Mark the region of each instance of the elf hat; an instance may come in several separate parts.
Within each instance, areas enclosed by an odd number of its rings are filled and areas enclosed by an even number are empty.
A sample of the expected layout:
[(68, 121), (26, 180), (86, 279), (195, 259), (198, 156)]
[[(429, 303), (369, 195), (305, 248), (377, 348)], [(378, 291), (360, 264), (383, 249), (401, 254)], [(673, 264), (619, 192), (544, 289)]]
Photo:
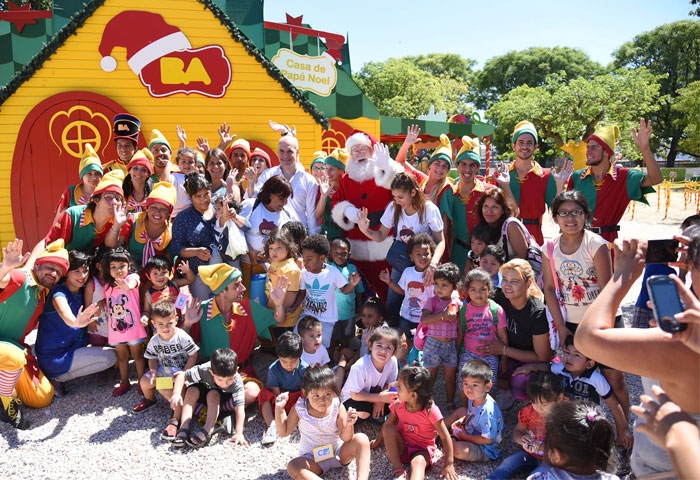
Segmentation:
[(100, 181), (92, 195), (94, 197), (110, 191), (120, 194), (123, 198), (124, 193), (122, 188), (122, 184), (124, 179), (124, 172), (120, 169), (115, 169), (105, 174)]
[(168, 141), (162, 133), (158, 129), (153, 129), (151, 135), (151, 139), (148, 147), (149, 151), (154, 145), (158, 144), (162, 144), (166, 146), (172, 154), (172, 149)]
[(364, 132), (360, 131), (356, 131), (347, 139), (345, 147), (346, 151), (350, 154), (353, 147), (357, 145), (364, 145), (374, 149), (374, 146), (378, 143), (376, 138)]
[(255, 148), (251, 153), (250, 157), (251, 159), (256, 156), (262, 157), (265, 161), (268, 169), (269, 168), (271, 167), (271, 160), (269, 154), (260, 148)]
[(149, 171), (149, 175), (153, 175), (153, 156), (151, 152), (146, 148), (137, 151), (132, 157), (127, 167), (127, 171), (130, 171), (133, 166), (140, 165), (144, 167)]
[(159, 203), (168, 207), (171, 214), (176, 201), (176, 191), (171, 182), (159, 182), (154, 184), (152, 190), (147, 199), (145, 205), (146, 208), (153, 204)]
[(87, 143), (85, 147), (82, 158), (79, 164), (79, 177), (81, 178), (88, 173), (93, 171), (98, 172), (103, 176), (104, 172), (101, 163), (101, 162), (91, 144)]
[(346, 171), (346, 166), (349, 155), (346, 149), (340, 148), (336, 148), (331, 152), (329, 156), (325, 158), (324, 163), (330, 166), (341, 169), (342, 171)]
[(615, 125), (610, 125), (599, 128), (587, 139), (587, 143), (593, 141), (601, 145), (603, 149), (607, 152), (609, 156), (613, 156), (616, 144), (619, 139), (619, 128)]
[(512, 144), (515, 144), (518, 137), (525, 133), (529, 134), (533, 136), (536, 144), (538, 141), (538, 137), (537, 132), (535, 126), (531, 122), (525, 121), (521, 121), (516, 125), (512, 134)]
[(481, 161), (480, 144), (478, 138), (472, 138), (468, 136), (463, 136), (462, 139), (463, 144), (461, 148), (456, 157), (455, 163), (458, 164), (462, 161), (467, 161), (467, 160), (475, 162), (479, 166), (481, 166)]
[(251, 154), (250, 148), (250, 144), (246, 139), (238, 138), (229, 143), (229, 145), (225, 148), (225, 152), (227, 156), (230, 160), (231, 153), (236, 149), (241, 149), (245, 152), (247, 157), (250, 158)]
[(452, 150), (449, 138), (444, 134), (440, 134), (440, 146), (436, 148), (429, 160), (428, 165), (432, 164), (435, 160), (443, 160), (447, 162), (450, 168), (452, 168)]
[(111, 19), (104, 28), (101, 41), (98, 49), (101, 55), (100, 66), (106, 72), (114, 71), (118, 65), (115, 58), (111, 56), (112, 50), (117, 47), (125, 47), (127, 62), (134, 74), (139, 75), (142, 69), (151, 63), (175, 51), (188, 50), (192, 48), (188, 39), (180, 29), (167, 23), (160, 14), (143, 11), (124, 11)]
[(205, 159), (203, 155), (200, 151), (196, 150), (195, 152), (195, 156), (196, 162), (201, 164), (204, 165), (205, 165)]
[(313, 159), (310, 165), (311, 169), (316, 164), (320, 164), (325, 166), (325, 159), (327, 155), (324, 151), (317, 151), (313, 153)]
[(52, 263), (63, 268), (62, 276), (68, 272), (69, 268), (69, 257), (68, 252), (64, 247), (64, 239), (59, 239), (46, 246), (46, 248), (38, 257), (35, 261), (35, 265), (39, 265), (43, 263)]
[(241, 276), (241, 271), (236, 268), (224, 263), (219, 264), (209, 265), (203, 265), (198, 267), (198, 273), (201, 279), (212, 291), (216, 296), (220, 293), (233, 281)]
[(139, 138), (140, 129), (141, 125), (140, 120), (136, 117), (127, 113), (116, 114), (113, 120), (113, 136), (115, 141), (120, 138), (129, 139), (137, 143)]

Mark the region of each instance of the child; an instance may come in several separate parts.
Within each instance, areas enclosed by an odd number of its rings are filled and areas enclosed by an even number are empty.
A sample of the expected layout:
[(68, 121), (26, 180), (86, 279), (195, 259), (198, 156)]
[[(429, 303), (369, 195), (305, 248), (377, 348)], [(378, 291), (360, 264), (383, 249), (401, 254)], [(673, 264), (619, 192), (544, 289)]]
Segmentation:
[[(359, 312), (364, 291), (363, 283), (359, 282), (355, 287), (353, 291), (346, 295), (340, 291), (336, 291), (336, 299), (338, 311), (338, 322), (334, 325), (333, 335), (331, 339), (331, 347), (329, 352), (332, 357), (336, 346), (347, 347), (349, 341), (355, 334), (355, 322), (356, 312)], [(348, 281), (352, 273), (358, 273), (357, 267), (347, 262), (350, 256), (350, 243), (345, 239), (341, 238), (337, 238), (331, 241), (331, 261), (329, 265), (338, 269)]]
[(281, 229), (274, 229), (265, 241), (264, 252), (271, 262), (267, 270), (266, 295), (268, 299), (268, 308), (275, 310), (275, 303), (270, 297), (270, 292), (280, 277), (285, 276), (289, 283), (284, 301), (284, 307), (281, 317), (275, 319), (279, 326), (273, 329), (276, 337), (287, 331), (291, 331), (296, 324), (301, 312), (301, 307), (291, 310), (295, 302), (299, 290), (301, 271), (296, 262), (297, 250), (292, 237)]
[[(148, 343), (144, 356), (148, 361), (149, 371), (144, 374), (139, 383), (144, 397), (133, 409), (133, 413), (141, 413), (149, 409), (157, 404), (155, 393), (156, 389), (169, 403), (173, 394), (173, 383), (172, 378), (175, 373), (192, 368), (196, 364), (199, 347), (185, 331), (177, 327), (178, 316), (173, 300), (160, 300), (152, 305), (151, 321), (156, 333)], [(173, 441), (177, 433), (182, 408), (178, 405), (174, 409), (168, 424), (160, 438), (165, 441)]]
[(297, 329), (303, 345), (303, 350), (301, 354), (301, 358), (307, 365), (316, 366), (327, 366), (330, 362), (330, 358), (327, 349), (322, 343), (323, 335), (323, 328), (321, 322), (317, 319), (309, 315), (305, 315), (299, 322)]
[(460, 318), (459, 327), (460, 332), (458, 344), (460, 347), (460, 370), (469, 360), (476, 359), (483, 360), (491, 367), (493, 378), (498, 378), (499, 357), (495, 355), (484, 355), (479, 353), (477, 349), (483, 341), (490, 341), (497, 337), (507, 346), (508, 343), (506, 315), (502, 307), (489, 298), (491, 293), (491, 277), (486, 271), (479, 268), (468, 272), (465, 277), (465, 291), (468, 296), (468, 302), (462, 308), (459, 313)]
[[(183, 372), (175, 373), (173, 392), (170, 403), (173, 410), (182, 405), (181, 426), (173, 442), (173, 446), (182, 448), (185, 444), (194, 448), (200, 448), (208, 445), (220, 410), (220, 406), (232, 399), (234, 404), (235, 426), (235, 433), (229, 441), (241, 445), (249, 445), (243, 434), (245, 417), (244, 392), (243, 380), (238, 372), (238, 357), (233, 350), (226, 348), (214, 350), (209, 362), (195, 366)], [(190, 426), (194, 409), (198, 403), (205, 403), (207, 407), (206, 421), (203, 427), (198, 426), (196, 419), (194, 428)], [(182, 394), (186, 380), (188, 385), (183, 402)]]
[[(187, 261), (181, 262), (178, 267), (179, 271), (184, 275), (184, 278), (174, 278), (171, 280), (170, 275), (172, 271), (172, 263), (168, 257), (160, 255), (149, 257), (142, 271), (143, 275), (150, 281), (151, 286), (144, 296), (143, 307), (143, 315), (151, 319), (152, 311), (152, 307), (157, 301), (166, 300), (175, 303), (180, 293), (180, 288), (193, 283), (195, 279), (194, 272), (190, 269)], [(181, 308), (176, 311), (178, 325), (181, 325), (182, 317)]]
[(452, 428), (452, 444), (455, 458), (472, 462), (480, 462), (498, 459), (501, 455), (502, 445), (503, 418), (500, 409), (492, 397), (488, 393), (492, 387), (493, 378), (491, 368), (483, 360), (475, 359), (466, 363), (461, 372), (464, 393), (468, 399), (468, 406), (456, 410), (445, 422)]
[(382, 326), (387, 326), (390, 319), (390, 314), (381, 300), (376, 297), (369, 297), (361, 309), (361, 323), (363, 327), (359, 336), (352, 339), (349, 343), (349, 347), (341, 350), (338, 366), (348, 370), (360, 357), (369, 354), (369, 344), (368, 340), (375, 328)]
[(346, 411), (337, 396), (333, 371), (326, 367), (310, 367), (305, 370), (302, 385), (303, 398), (298, 399), (288, 415), (285, 410), (289, 397), (289, 392), (282, 392), (277, 398), (275, 406), (275, 420), (276, 428), (280, 436), (286, 437), (299, 425), (300, 441), (299, 456), (287, 464), (287, 471), (292, 478), (312, 478), (335, 468), (341, 468), (356, 459), (356, 479), (365, 480), (369, 478), (370, 455), (369, 440), (364, 433), (354, 433), (354, 425), (359, 417), (352, 407)]
[(522, 408), (518, 414), (518, 423), (513, 432), (512, 437), (515, 443), (522, 446), (523, 450), (506, 457), (495, 471), (490, 474), (488, 478), (496, 480), (508, 479), (518, 474), (528, 474), (540, 465), (543, 457), (543, 447), (545, 436), (545, 423), (549, 414), (553, 407), (564, 399), (563, 388), (557, 376), (549, 372), (539, 371), (530, 377), (527, 389), (528, 397), (532, 403)]
[(248, 253), (247, 246), (243, 230), (246, 224), (246, 219), (240, 215), (242, 207), (240, 203), (234, 199), (230, 199), (225, 195), (217, 195), (213, 200), (215, 208), (215, 215), (217, 219), (217, 230), (221, 229), (222, 235), (222, 248), (224, 252), (223, 258), (225, 262), (240, 269), (240, 261), (239, 257)]
[(146, 338), (146, 332), (144, 327), (149, 323), (147, 316), (141, 316), (139, 298), (139, 274), (131, 273), (131, 256), (126, 249), (120, 247), (111, 250), (105, 255), (102, 268), (105, 281), (103, 288), (104, 295), (106, 300), (109, 330), (108, 335), (108, 343), (114, 347), (118, 355), (118, 364), (120, 376), (120, 383), (112, 392), (112, 396), (121, 396), (128, 392), (131, 387), (128, 376), (128, 365), (130, 355), (134, 360), (138, 378), (144, 377), (145, 369), (142, 344)]
[(413, 341), (413, 334), (421, 317), (423, 308), (426, 302), (433, 294), (433, 286), (424, 286), (424, 274), (431, 262), (436, 245), (431, 236), (425, 233), (419, 233), (412, 236), (407, 243), (407, 249), (410, 258), (414, 265), (404, 269), (398, 282), (394, 282), (386, 269), (380, 273), (380, 280), (384, 281), (395, 292), (404, 297), (401, 306), (399, 328), (405, 332), (408, 339)]
[[(307, 238), (307, 232), (302, 222), (298, 221), (289, 221), (282, 225), (280, 228), (281, 231), (290, 235), (293, 241), (296, 248), (296, 252), (301, 253), (303, 241)], [(298, 262), (300, 269), (303, 265), (302, 260), (300, 257)]]
[(458, 293), (460, 276), (459, 268), (454, 263), (447, 263), (437, 267), (434, 273), (434, 295), (427, 301), (422, 312), (421, 323), (428, 325), (427, 336), (423, 350), (423, 364), (430, 372), (433, 381), (437, 378), (438, 370), (442, 365), (446, 388), (447, 410), (455, 410), (454, 402), (456, 390), (456, 375), (458, 363), (458, 351), (456, 346), (459, 328), (458, 313), (461, 306)]
[(397, 394), (389, 390), (392, 383), (396, 381), (398, 373), (397, 361), (394, 355), (399, 345), (399, 336), (396, 330), (389, 328), (376, 328), (369, 339), (369, 354), (362, 357), (352, 366), (346, 382), (342, 390), (341, 398), (346, 408), (355, 408), (360, 419), (366, 419), (370, 417), (381, 418), (388, 415), (389, 411), (386, 405), (396, 400)]
[(501, 247), (494, 245), (487, 245), (480, 257), (480, 268), (486, 271), (491, 277), (491, 282), (493, 291), (492, 298), (500, 305), (502, 302), (503, 295), (501, 289), (501, 277), (500, 268), (505, 262), (505, 255)]
[(351, 273), (348, 281), (338, 269), (326, 267), (325, 262), (330, 250), (329, 242), (325, 237), (319, 234), (308, 236), (302, 243), (302, 254), (304, 265), (301, 276), (300, 289), (304, 292), (303, 299), (303, 316), (310, 315), (316, 317), (322, 324), (323, 336), (323, 346), (327, 348), (331, 345), (331, 339), (335, 323), (338, 319), (336, 297), (336, 288), (345, 294), (350, 294), (361, 280), (359, 273)]
[(261, 445), (269, 445), (274, 443), (278, 437), (275, 421), (274, 409), (275, 399), (282, 391), (289, 393), (288, 400), (284, 408), (287, 413), (292, 409), (301, 394), (302, 379), (308, 364), (302, 360), (303, 347), (300, 336), (291, 332), (284, 332), (276, 341), (276, 352), (278, 359), (269, 366), (266, 387), (259, 393), (258, 402), (261, 414), (267, 426), (261, 441)]
[(554, 406), (546, 419), (546, 436), (544, 446), (544, 454), (547, 464), (542, 464), (529, 476), (527, 480), (553, 480), (557, 479), (578, 480), (619, 480), (619, 476), (605, 472), (611, 463), (614, 440), (612, 425), (597, 409), (594, 405), (585, 402), (563, 401)]
[(492, 243), (492, 228), (487, 224), (478, 224), (473, 229), (470, 236), (470, 249), (467, 255), (467, 260), (464, 269), (465, 273), (475, 268), (480, 267), (480, 258), (488, 245)]
[(172, 183), (176, 191), (176, 201), (171, 216), (172, 219), (180, 212), (192, 204), (190, 196), (187, 193), (185, 187), (185, 178), (187, 174), (197, 171), (196, 160), (196, 154), (195, 150), (189, 147), (184, 147), (179, 149), (176, 155), (176, 163), (179, 168), (179, 172), (170, 173), (159, 180)]
[(391, 414), (383, 426), (379, 437), (371, 445), (372, 449), (380, 446), (383, 440), (386, 444), (387, 454), (394, 468), (393, 479), (407, 479), (407, 473), (402, 464), (411, 463), (411, 478), (424, 478), (426, 468), (431, 467), (434, 461), (434, 453), (437, 448), (435, 440), (437, 435), (440, 435), (445, 451), (445, 458), (441, 476), (450, 479), (458, 479), (455, 472), (452, 445), (448, 431), (439, 408), (434, 404), (432, 399), (434, 382), (430, 373), (426, 368), (417, 366), (407, 366), (400, 371), (396, 388), (399, 399), (390, 405)]
[(106, 346), (108, 342), (108, 334), (109, 328), (107, 323), (106, 304), (103, 291), (104, 277), (102, 270), (102, 265), (105, 255), (110, 249), (104, 247), (96, 248), (95, 254), (90, 264), (90, 276), (85, 285), (84, 294), (84, 305), (97, 304), (99, 308), (97, 320), (89, 324), (87, 328), (88, 332), (88, 344), (95, 346)]

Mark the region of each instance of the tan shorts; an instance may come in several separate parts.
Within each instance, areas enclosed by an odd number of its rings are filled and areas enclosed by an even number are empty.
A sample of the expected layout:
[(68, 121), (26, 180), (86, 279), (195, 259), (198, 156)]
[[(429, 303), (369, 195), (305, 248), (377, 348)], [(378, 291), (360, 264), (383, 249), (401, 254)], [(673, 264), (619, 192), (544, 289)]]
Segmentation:
[(457, 440), (461, 447), (469, 447), (469, 457), (466, 461), (473, 462), (486, 462), (491, 460), (484, 452), (479, 445), (471, 442)]

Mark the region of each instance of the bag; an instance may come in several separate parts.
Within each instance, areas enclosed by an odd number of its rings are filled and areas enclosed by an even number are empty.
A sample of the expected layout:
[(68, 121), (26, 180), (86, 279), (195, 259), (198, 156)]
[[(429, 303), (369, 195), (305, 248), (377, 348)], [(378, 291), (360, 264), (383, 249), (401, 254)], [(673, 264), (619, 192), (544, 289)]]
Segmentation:
[[(555, 283), (555, 294), (558, 301), (558, 307), (565, 323), (567, 318), (565, 305), (563, 300), (563, 296), (559, 287), (558, 275), (554, 266), (553, 254), (554, 252), (554, 243), (550, 240), (546, 242), (546, 245), (550, 268), (553, 280)], [(560, 341), (557, 329), (550, 311), (550, 306), (546, 304), (545, 307), (546, 315), (549, 325), (549, 336), (550, 346), (552, 350), (556, 351), (560, 345)]]
[(413, 263), (409, 257), (406, 243), (399, 239), (395, 238), (387, 254), (386, 260), (391, 267), (401, 272), (406, 268), (413, 265)]
[(529, 232), (521, 222), (516, 217), (509, 217), (504, 222), (501, 233), (503, 240), (503, 249), (506, 255), (506, 261), (510, 260), (508, 253), (508, 246), (507, 227), (512, 222), (517, 222), (523, 232), (524, 232), (528, 246), (527, 257), (526, 259), (532, 268), (534, 272), (536, 284), (542, 289), (543, 288), (542, 269), (542, 252), (541, 248), (531, 236)]

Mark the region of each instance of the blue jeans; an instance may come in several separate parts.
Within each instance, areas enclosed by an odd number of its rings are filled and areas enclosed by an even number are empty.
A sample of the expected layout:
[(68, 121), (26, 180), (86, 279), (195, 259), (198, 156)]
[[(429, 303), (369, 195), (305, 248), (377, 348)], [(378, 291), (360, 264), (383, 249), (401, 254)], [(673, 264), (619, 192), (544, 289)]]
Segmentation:
[(498, 480), (511, 479), (515, 474), (524, 473), (528, 474), (540, 465), (540, 461), (536, 458), (523, 450), (521, 450), (504, 459), (497, 469), (488, 476), (488, 479), (493, 480)]
[[(404, 297), (395, 292), (389, 287), (386, 302), (386, 306), (387, 310), (391, 313), (393, 318), (397, 325), (400, 323), (396, 320), (400, 318), (400, 312), (402, 304)], [(390, 277), (393, 282), (398, 283), (401, 277), (402, 272), (395, 268), (392, 268)]]

